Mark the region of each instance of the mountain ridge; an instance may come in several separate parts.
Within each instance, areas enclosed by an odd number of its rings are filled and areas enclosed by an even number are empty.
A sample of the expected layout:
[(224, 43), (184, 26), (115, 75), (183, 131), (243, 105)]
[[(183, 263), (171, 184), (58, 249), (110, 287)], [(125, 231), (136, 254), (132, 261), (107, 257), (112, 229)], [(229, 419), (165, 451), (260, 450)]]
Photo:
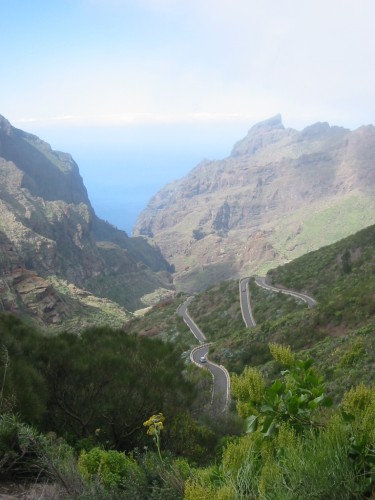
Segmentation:
[[(235, 144), (230, 155), (222, 160), (202, 162), (183, 178), (167, 185), (156, 193), (138, 219), (133, 234), (147, 236), (160, 247), (164, 256), (176, 269), (175, 281), (177, 288), (189, 292), (200, 290), (209, 284), (233, 277), (266, 270), (271, 267), (346, 236), (372, 223), (375, 209), (375, 128), (371, 125), (361, 127), (353, 131), (323, 122), (318, 122), (299, 131), (283, 127), (280, 114), (252, 127), (246, 137)], [(319, 226), (321, 234), (316, 238)]]
[[(42, 324), (62, 325), (67, 318), (71, 323), (77, 314), (97, 319), (104, 299), (109, 299), (114, 302), (110, 307), (113, 321), (121, 322), (131, 314), (126, 311), (144, 307), (141, 297), (172, 293), (173, 287), (170, 274), (171, 268), (155, 245), (150, 245), (142, 238), (131, 238), (124, 232), (97, 217), (91, 204), (77, 164), (69, 154), (52, 150), (50, 145), (33, 135), (13, 127), (4, 117), (0, 116), (0, 208), (2, 217), (0, 223), (0, 257), (1, 286), (7, 298), (2, 293), (1, 310), (24, 314)], [(89, 296), (91, 305), (84, 301), (79, 305), (76, 299)], [(64, 282), (73, 285), (65, 287)]]

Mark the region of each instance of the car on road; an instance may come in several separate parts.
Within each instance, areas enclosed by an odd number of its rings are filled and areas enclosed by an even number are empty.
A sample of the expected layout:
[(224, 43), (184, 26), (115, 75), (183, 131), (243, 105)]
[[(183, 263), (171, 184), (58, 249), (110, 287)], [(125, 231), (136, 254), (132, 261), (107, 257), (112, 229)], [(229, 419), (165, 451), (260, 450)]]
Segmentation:
[(205, 356), (201, 356), (200, 359), (200, 363), (206, 363), (207, 361)]

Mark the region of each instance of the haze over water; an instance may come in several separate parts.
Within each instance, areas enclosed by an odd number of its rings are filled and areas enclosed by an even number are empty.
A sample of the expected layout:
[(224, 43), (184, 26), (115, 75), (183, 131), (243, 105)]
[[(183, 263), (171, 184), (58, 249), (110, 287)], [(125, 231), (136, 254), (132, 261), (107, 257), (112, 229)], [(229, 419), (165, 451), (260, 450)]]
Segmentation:
[(184, 176), (203, 159), (222, 159), (230, 154), (233, 144), (247, 133), (248, 126), (244, 123), (234, 124), (166, 125), (162, 126), (140, 125), (133, 127), (88, 127), (44, 128), (32, 124), (24, 130), (37, 134), (42, 139), (50, 143), (52, 148), (70, 153), (77, 163), (91, 202), (98, 216), (130, 234), (137, 217), (146, 206), (149, 200), (160, 189), (170, 182)]
[(0, 81), (0, 112), (15, 126), (38, 135), (57, 149), (71, 153), (79, 165), (93, 205), (99, 215), (130, 232), (137, 214), (155, 192), (171, 180), (182, 176), (204, 158), (213, 159), (227, 156), (234, 142), (242, 138), (253, 124), (281, 112), (285, 126), (300, 129), (320, 120), (352, 129), (375, 121), (375, 45), (374, 34), (375, 2), (371, 0), (318, 0), (307, 2), (296, 0), (252, 2), (248, 0), (32, 0), (3, 0), (1, 4), (1, 32), (4, 42), (0, 47), (3, 77)]

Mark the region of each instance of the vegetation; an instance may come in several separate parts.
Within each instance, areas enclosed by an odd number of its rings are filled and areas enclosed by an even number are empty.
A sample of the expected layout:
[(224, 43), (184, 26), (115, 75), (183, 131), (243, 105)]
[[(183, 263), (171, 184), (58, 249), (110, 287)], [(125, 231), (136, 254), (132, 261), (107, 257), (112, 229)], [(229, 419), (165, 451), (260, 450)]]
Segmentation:
[(146, 480), (145, 475), (140, 467), (132, 457), (114, 450), (105, 451), (104, 449), (96, 447), (92, 449), (88, 452), (82, 451), (78, 461), (78, 467), (84, 479), (89, 482), (98, 477), (101, 484), (106, 488), (124, 486), (126, 490), (127, 483), (133, 483), (134, 489), (139, 489), (146, 486)]
[(176, 313), (180, 304), (186, 300), (187, 296), (179, 293), (175, 299), (167, 299), (152, 307), (147, 309), (142, 316), (136, 317), (129, 321), (124, 326), (124, 331), (129, 334), (135, 334), (150, 338), (162, 340), (164, 342), (172, 342), (176, 349), (184, 359), (188, 358), (191, 348), (196, 346), (196, 340), (191, 334), (181, 317)]
[[(279, 229), (270, 238), (271, 243), (280, 255), (285, 256), (291, 261), (310, 251), (324, 246), (331, 242), (337, 242), (348, 235), (352, 235), (360, 229), (365, 228), (374, 223), (375, 198), (373, 189), (369, 189), (366, 196), (356, 193), (338, 199), (335, 204), (329, 203), (325, 206), (321, 199), (314, 205), (305, 206), (293, 212), (290, 218), (283, 218), (278, 221)], [(267, 262), (267, 270), (275, 266)], [(299, 223), (303, 219), (303, 226)]]
[[(210, 354), (230, 370), (240, 374), (247, 365), (261, 368), (267, 377), (275, 378), (277, 371), (267, 346), (269, 342), (290, 345), (296, 353), (304, 353), (316, 359), (317, 365), (326, 378), (327, 386), (337, 401), (351, 386), (361, 382), (370, 383), (375, 362), (374, 338), (375, 326), (374, 313), (375, 265), (375, 225), (348, 238), (299, 258), (268, 273), (273, 282), (288, 288), (308, 292), (317, 299), (318, 305), (313, 309), (308, 309), (306, 305), (290, 296), (261, 289), (250, 279), (251, 304), (258, 327), (246, 330), (243, 325), (238, 326), (241, 321), (236, 293), (238, 282), (224, 282), (203, 292), (193, 301), (189, 311), (209, 339), (216, 340)], [(225, 312), (237, 308), (237, 317)], [(218, 318), (225, 315), (227, 321), (220, 324)]]
[[(49, 498), (114, 499), (222, 499), (367, 498), (375, 495), (375, 388), (372, 381), (375, 362), (374, 292), (375, 288), (375, 226), (268, 273), (274, 283), (311, 293), (319, 302), (313, 310), (290, 296), (261, 289), (250, 280), (251, 300), (257, 327), (248, 329), (244, 327), (238, 299), (238, 281), (224, 282), (201, 293), (189, 306), (189, 311), (213, 345), (209, 353), (231, 370), (233, 405), (227, 417), (205, 415), (210, 387), (210, 375), (187, 362), (189, 352), (195, 341), (176, 311), (184, 296), (167, 300), (126, 324), (125, 330), (102, 327), (86, 329), (79, 336), (68, 333), (48, 337), (13, 316), (0, 314), (0, 479), (50, 482), (56, 490)], [(238, 418), (242, 423), (239, 433)]]
[(286, 364), (287, 370), (282, 372), (282, 377), (267, 386), (260, 372), (253, 370), (234, 378), (233, 393), (237, 400), (238, 410), (247, 420), (247, 435), (229, 443), (223, 452), (221, 465), (199, 470), (186, 483), (185, 498), (192, 500), (201, 498), (218, 499), (259, 498), (287, 499), (304, 498), (363, 498), (375, 492), (375, 434), (373, 424), (375, 417), (375, 387), (358, 386), (345, 395), (341, 407), (328, 413), (323, 409), (332, 402), (325, 397), (321, 377), (311, 368), (312, 360), (297, 360), (288, 348), (272, 344), (271, 351), (277, 361)]
[[(68, 333), (47, 337), (11, 315), (0, 315), (0, 341), (1, 345), (0, 368), (0, 476), (4, 479), (53, 482), (70, 498), (123, 498), (151, 498), (176, 497), (176, 487), (182, 497), (185, 472), (191, 467), (179, 457), (185, 456), (191, 463), (205, 464), (213, 458), (221, 433), (194, 417), (196, 406), (195, 389), (191, 382), (183, 360), (173, 344), (104, 327), (93, 328), (83, 331), (79, 336)], [(149, 452), (149, 439), (142, 425), (149, 415), (164, 412), (166, 423), (162, 446)], [(99, 455), (97, 470), (93, 470), (89, 464)], [(170, 481), (177, 483), (172, 488)]]
[(9, 360), (0, 367), (0, 376), (3, 381), (2, 407), (7, 407), (19, 413), (26, 422), (38, 425), (41, 429), (62, 433), (73, 445), (83, 440), (95, 444), (99, 443), (122, 449), (130, 449), (144, 442), (141, 420), (160, 409), (169, 415), (188, 409), (194, 398), (193, 386), (183, 377), (184, 365), (172, 344), (133, 335), (127, 335), (121, 331), (103, 327), (86, 330), (79, 336), (67, 333), (47, 339), (11, 316), (1, 316), (0, 320), (2, 333), (1, 342), (6, 347)]
[(239, 300), (239, 288), (238, 281), (231, 281), (218, 284), (211, 287), (196, 297), (189, 306), (189, 314), (198, 321), (197, 322), (207, 338), (213, 341), (230, 336), (237, 333), (240, 334), (247, 332), (243, 320)]

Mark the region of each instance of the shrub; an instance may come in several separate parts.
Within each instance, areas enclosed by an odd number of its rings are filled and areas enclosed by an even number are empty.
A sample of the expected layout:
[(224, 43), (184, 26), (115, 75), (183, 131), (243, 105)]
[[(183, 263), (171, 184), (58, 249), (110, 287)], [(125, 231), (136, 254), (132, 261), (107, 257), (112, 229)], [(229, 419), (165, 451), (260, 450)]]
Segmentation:
[(302, 498), (311, 499), (315, 498), (346, 499), (359, 498), (358, 492), (362, 489), (358, 483), (354, 467), (349, 457), (349, 443), (348, 434), (337, 418), (333, 419), (326, 429), (317, 433), (311, 429), (303, 436), (298, 436), (282, 449), (282, 453), (276, 459), (279, 481), (268, 481), (266, 490), (268, 498), (278, 498), (289, 499)]
[(142, 470), (137, 463), (132, 457), (128, 456), (123, 453), (112, 450), (108, 451), (98, 448), (94, 448), (88, 452), (82, 451), (78, 461), (78, 467), (84, 479), (89, 482), (97, 480), (107, 488), (116, 487), (127, 489), (131, 486), (134, 489), (143, 489), (146, 483), (145, 476)]
[(41, 438), (35, 430), (31, 427), (18, 421), (17, 417), (11, 414), (0, 415), (0, 479), (7, 479), (16, 477), (28, 480), (32, 480), (39, 476), (43, 470), (43, 466), (39, 458), (38, 452), (42, 444)]
[(69, 498), (78, 498), (83, 491), (83, 483), (77, 469), (77, 463), (73, 449), (61, 440), (52, 435), (47, 436), (41, 435), (32, 427), (24, 423), (19, 422), (18, 417), (12, 414), (2, 414), (0, 418), (0, 480), (10, 480), (20, 482), (50, 482), (54, 484), (54, 489), (62, 494), (68, 494)]
[(332, 400), (324, 395), (325, 388), (322, 377), (312, 368), (313, 361), (310, 359), (305, 361), (296, 359), (289, 348), (275, 344), (270, 344), (271, 353), (277, 361), (286, 365), (288, 369), (281, 372), (283, 377), (274, 381), (270, 386), (266, 387), (263, 376), (258, 370), (251, 368), (245, 369), (243, 375), (233, 377), (232, 386), (232, 392), (237, 401), (237, 408), (239, 415), (246, 419), (247, 427), (247, 432), (254, 432), (260, 425), (263, 435), (267, 437), (276, 432), (282, 423), (287, 422), (300, 433), (311, 426), (318, 427), (322, 424), (316, 420), (315, 415), (320, 407), (324, 406), (328, 407), (332, 404)]

